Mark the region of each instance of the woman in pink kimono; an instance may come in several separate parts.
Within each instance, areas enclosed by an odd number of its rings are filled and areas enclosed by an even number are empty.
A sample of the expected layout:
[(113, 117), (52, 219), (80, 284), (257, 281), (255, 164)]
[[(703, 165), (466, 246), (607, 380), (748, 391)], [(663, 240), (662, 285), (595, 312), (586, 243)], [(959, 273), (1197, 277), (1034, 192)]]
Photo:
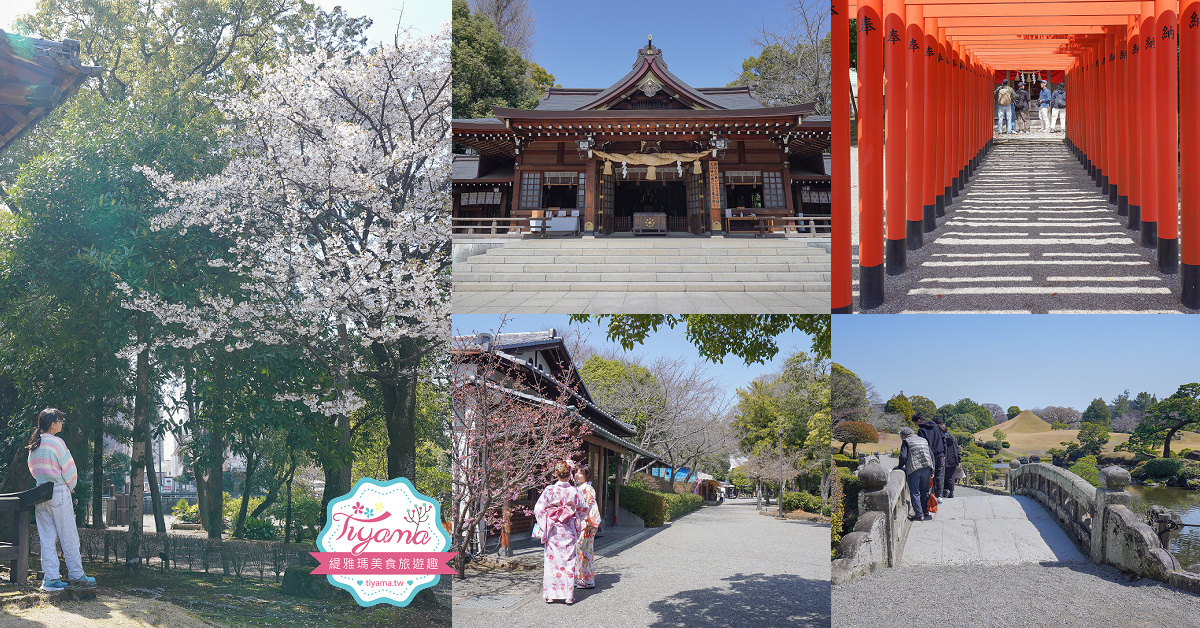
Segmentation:
[(578, 552), (575, 581), (575, 588), (586, 589), (595, 587), (594, 557), (593, 546), (595, 537), (601, 522), (595, 491), (590, 482), (591, 473), (589, 465), (581, 463), (576, 470), (575, 477), (577, 488), (588, 507), (588, 509), (581, 522), (582, 528)]
[(545, 548), (543, 582), (543, 596), (548, 604), (556, 599), (564, 599), (568, 605), (574, 603), (574, 589), (577, 555), (583, 517), (587, 514), (587, 506), (579, 492), (569, 481), (572, 473), (566, 462), (559, 462), (554, 469), (558, 481), (544, 490), (535, 507), (534, 513), (541, 531), (541, 540)]

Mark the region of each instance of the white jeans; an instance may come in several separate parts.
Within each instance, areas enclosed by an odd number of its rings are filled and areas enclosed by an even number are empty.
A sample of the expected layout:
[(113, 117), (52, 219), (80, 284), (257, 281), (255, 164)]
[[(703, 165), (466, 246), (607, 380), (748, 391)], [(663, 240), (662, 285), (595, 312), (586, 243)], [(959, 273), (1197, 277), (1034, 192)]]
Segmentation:
[(1054, 108), (1053, 113), (1052, 122), (1050, 123), (1051, 129), (1061, 121), (1061, 130), (1065, 131), (1065, 108)]
[(55, 541), (61, 541), (69, 578), (79, 578), (85, 575), (81, 561), (79, 539), (75, 522), (70, 490), (66, 485), (56, 484), (52, 497), (49, 501), (38, 504), (35, 508), (35, 516), (40, 540), (42, 569), (47, 580), (60, 579), (60, 566)]
[(1051, 119), (1051, 109), (1048, 107), (1041, 107), (1039, 110), (1039, 117), (1042, 126), (1041, 130), (1047, 133), (1050, 129)]

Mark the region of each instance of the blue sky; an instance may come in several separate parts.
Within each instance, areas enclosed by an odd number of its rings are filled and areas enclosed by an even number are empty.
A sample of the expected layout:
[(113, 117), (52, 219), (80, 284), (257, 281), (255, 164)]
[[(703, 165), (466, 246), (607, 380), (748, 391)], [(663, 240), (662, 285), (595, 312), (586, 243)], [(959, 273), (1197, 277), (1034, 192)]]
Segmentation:
[(1014, 404), (1024, 409), (1052, 405), (1070, 406), (1082, 411), (1096, 396), (1110, 401), (1123, 390), (1154, 392), (1160, 399), (1173, 393), (1179, 385), (1200, 380), (1200, 328), (1192, 317), (1160, 315), (895, 315), (862, 317), (833, 316), (833, 360), (873, 383), (884, 400), (899, 392), (923, 395), (940, 405), (968, 397), (979, 403), (996, 403), (1006, 408)]
[(786, 0), (745, 0), (736, 3), (711, 0), (677, 1), (655, 0), (612, 0), (602, 3), (564, 2), (549, 0), (529, 0), (536, 20), (533, 60), (545, 68), (565, 87), (607, 87), (626, 74), (636, 59), (636, 51), (646, 44), (648, 35), (653, 35), (654, 44), (661, 49), (671, 72), (695, 87), (723, 86), (734, 80), (741, 69), (742, 61), (761, 52), (749, 38), (766, 26), (778, 26), (790, 3)]
[[(747, 386), (749, 382), (760, 375), (780, 370), (788, 357), (796, 351), (809, 351), (811, 340), (806, 334), (794, 331), (785, 334), (777, 341), (780, 351), (771, 362), (747, 366), (736, 356), (727, 357), (722, 364), (707, 363), (687, 340), (683, 327), (678, 325), (673, 329), (662, 329), (649, 336), (644, 344), (629, 353), (641, 357), (648, 363), (658, 356), (682, 356), (690, 362), (705, 362), (708, 366), (708, 372), (724, 383), (730, 403), (736, 402), (736, 388)], [(560, 335), (567, 329), (577, 329), (585, 335), (587, 343), (598, 349), (611, 348), (623, 351), (619, 345), (606, 339), (607, 324), (599, 325), (592, 323), (586, 325), (570, 324), (568, 315), (523, 315), (510, 317), (502, 331), (539, 331), (555, 328)], [(462, 335), (495, 330), (503, 317), (496, 315), (455, 315), (453, 321), (455, 335)]]
[[(350, 16), (370, 16), (374, 22), (367, 34), (372, 42), (391, 41), (403, 9), (403, 26), (412, 28), (415, 35), (427, 35), (437, 33), (441, 23), (450, 19), (450, 0), (410, 0), (406, 2), (399, 0), (318, 0), (313, 3), (329, 11), (336, 6), (342, 6)], [(32, 12), (36, 8), (37, 0), (6, 0), (0, 3), (0, 28), (10, 30), (16, 17)]]

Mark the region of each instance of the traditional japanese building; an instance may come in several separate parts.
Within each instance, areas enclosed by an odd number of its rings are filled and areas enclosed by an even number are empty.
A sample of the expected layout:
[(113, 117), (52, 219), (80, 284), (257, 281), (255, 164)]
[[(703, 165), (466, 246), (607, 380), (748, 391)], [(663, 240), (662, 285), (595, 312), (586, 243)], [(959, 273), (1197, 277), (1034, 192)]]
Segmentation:
[(557, 225), (550, 229), (607, 235), (618, 232), (658, 232), (723, 233), (753, 217), (829, 216), (829, 186), (824, 154), (830, 144), (830, 118), (812, 116), (813, 104), (765, 108), (749, 86), (694, 88), (669, 71), (661, 50), (650, 43), (639, 50), (631, 71), (607, 88), (550, 88), (533, 110), (494, 107), (495, 118), (453, 120), (453, 140), (463, 153), (455, 155), (453, 171), (453, 212), (457, 233), (478, 225), (529, 225), (528, 218), (563, 217), (574, 229)]
[[(604, 525), (619, 525), (618, 507), (620, 496), (622, 462), (643, 466), (660, 461), (659, 455), (641, 447), (631, 440), (637, 435), (634, 427), (608, 414), (594, 404), (572, 360), (561, 336), (552, 330), (538, 332), (493, 334), (487, 333), (455, 338), (453, 352), (466, 362), (482, 364), (484, 360), (498, 360), (489, 370), (493, 373), (503, 375), (506, 380), (494, 382), (494, 389), (523, 403), (534, 405), (559, 404), (565, 393), (575, 418), (589, 429), (574, 459), (578, 462), (586, 462), (592, 470), (592, 482)], [(505, 508), (508, 525), (502, 534), (488, 529), (489, 536), (500, 536), (501, 548), (508, 548), (511, 541), (529, 537), (534, 523), (533, 516), (522, 513), (525, 508), (532, 509), (544, 487), (533, 489)]]
[(89, 77), (100, 75), (102, 68), (82, 65), (79, 58), (80, 46), (78, 42), (69, 39), (57, 42), (9, 33), (0, 30), (0, 150), (6, 147), (79, 89)]

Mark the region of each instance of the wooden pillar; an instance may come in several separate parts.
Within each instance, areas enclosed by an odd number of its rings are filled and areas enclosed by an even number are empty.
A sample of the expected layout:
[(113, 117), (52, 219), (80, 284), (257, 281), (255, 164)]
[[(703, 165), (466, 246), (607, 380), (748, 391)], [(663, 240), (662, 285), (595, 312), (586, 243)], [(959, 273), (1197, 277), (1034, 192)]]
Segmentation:
[(1140, 23), (1139, 16), (1129, 16), (1129, 35), (1127, 46), (1129, 86), (1124, 95), (1127, 105), (1126, 127), (1128, 131), (1127, 148), (1130, 156), (1129, 171), (1131, 183), (1127, 216), (1127, 229), (1140, 230), (1140, 219), (1145, 185), (1141, 165), (1142, 158), (1140, 137), (1144, 133), (1146, 116), (1141, 107), (1141, 95), (1142, 85), (1138, 52), (1140, 37)]
[(1119, 180), (1116, 184), (1114, 193), (1118, 216), (1126, 216), (1128, 209), (1128, 193), (1131, 188), (1129, 177), (1130, 161), (1127, 140), (1127, 132), (1129, 121), (1125, 95), (1129, 92), (1125, 49), (1126, 41), (1126, 29), (1118, 30), (1115, 47), (1114, 88), (1114, 104), (1116, 160)]
[(863, 310), (873, 308), (884, 302), (883, 219), (883, 36), (882, 0), (861, 0), (858, 4), (857, 21), (858, 34), (857, 38), (859, 97), (858, 134), (859, 143), (859, 276), (860, 306)]
[(1115, 72), (1115, 34), (1111, 32), (1105, 35), (1102, 67), (1104, 89), (1100, 105), (1104, 113), (1103, 122), (1103, 138), (1106, 167), (1104, 185), (1104, 192), (1112, 204), (1116, 204), (1116, 188), (1120, 176), (1118, 154), (1115, 141), (1117, 120), (1115, 103), (1116, 95)]
[(1180, 59), (1180, 112), (1179, 119), (1181, 142), (1180, 150), (1181, 192), (1181, 301), (1184, 306), (1195, 309), (1200, 307), (1200, 152), (1196, 145), (1196, 138), (1200, 137), (1200, 0), (1182, 0), (1179, 36)]
[(1157, 122), (1152, 120), (1155, 110), (1157, 78), (1154, 61), (1155, 57), (1154, 36), (1155, 27), (1154, 0), (1141, 0), (1141, 42), (1140, 63), (1142, 83), (1137, 92), (1143, 99), (1140, 117), (1152, 119), (1144, 127), (1140, 140), (1142, 181), (1144, 182), (1140, 221), (1142, 246), (1156, 247), (1158, 214), (1156, 175), (1157, 155), (1154, 130)]
[(918, 93), (925, 96), (925, 102), (921, 105), (925, 116), (923, 131), (925, 149), (922, 155), (922, 194), (924, 206), (924, 230), (927, 234), (937, 228), (937, 209), (939, 205), (937, 191), (937, 125), (941, 123), (941, 116), (946, 115), (935, 95), (944, 94), (937, 72), (937, 39), (934, 35), (937, 30), (937, 18), (925, 18), (924, 44), (922, 51), (924, 62), (923, 75), (926, 81)]
[(503, 527), (502, 527), (500, 547), (498, 553), (499, 557), (510, 557), (512, 554), (510, 542), (511, 538), (511, 507), (509, 501), (505, 501), (502, 507)]
[(597, 158), (592, 158), (587, 161), (585, 172), (586, 176), (585, 207), (583, 212), (584, 220), (582, 227), (583, 234), (593, 235), (596, 228), (596, 211), (599, 197), (600, 177), (601, 170)]
[(1177, 56), (1178, 0), (1155, 0), (1157, 45), (1155, 54), (1156, 76), (1155, 87), (1156, 171), (1158, 216), (1157, 243), (1158, 264), (1160, 272), (1173, 274), (1178, 272), (1179, 252), (1178, 213), (1178, 129), (1177, 125), (1178, 69)]
[(904, 0), (884, 0), (885, 102), (885, 118), (886, 185), (885, 189), (886, 225), (886, 269), (888, 275), (902, 274), (906, 269), (906, 209), (905, 204), (906, 162), (906, 68), (905, 7)]
[(723, 231), (723, 226), (720, 188), (721, 184), (720, 167), (719, 169), (718, 162), (715, 158), (707, 161), (708, 169), (708, 187), (710, 223), (712, 232), (715, 234)]
[(937, 218), (945, 215), (945, 207), (947, 202), (944, 175), (946, 171), (945, 160), (945, 151), (947, 116), (947, 109), (944, 96), (947, 92), (943, 39), (940, 34), (945, 30), (936, 26), (938, 20), (934, 19), (929, 35), (933, 39), (932, 74), (936, 82), (934, 90), (930, 94), (943, 95), (942, 106), (935, 107), (935, 126), (930, 133), (930, 138), (933, 142), (934, 171), (931, 175), (935, 196), (935, 212)]
[(851, 109), (849, 71), (849, 0), (831, 0), (832, 55), (831, 102), (832, 109), (831, 136), (831, 222), (834, 226), (831, 230), (832, 246), (831, 313), (851, 313), (853, 309), (852, 270), (851, 199), (850, 140), (849, 114)]
[(619, 499), (622, 475), (622, 468), (623, 454), (617, 454), (616, 459), (614, 482), (614, 502), (613, 523), (614, 527), (619, 525), (620, 502)]
[(918, 4), (910, 4), (905, 6), (907, 33), (905, 39), (907, 63), (908, 87), (906, 96), (907, 130), (906, 184), (907, 248), (914, 251), (923, 245), (924, 201), (923, 195), (924, 189), (923, 155), (926, 148), (924, 141), (924, 94), (928, 94), (924, 78), (924, 63), (923, 6)]

